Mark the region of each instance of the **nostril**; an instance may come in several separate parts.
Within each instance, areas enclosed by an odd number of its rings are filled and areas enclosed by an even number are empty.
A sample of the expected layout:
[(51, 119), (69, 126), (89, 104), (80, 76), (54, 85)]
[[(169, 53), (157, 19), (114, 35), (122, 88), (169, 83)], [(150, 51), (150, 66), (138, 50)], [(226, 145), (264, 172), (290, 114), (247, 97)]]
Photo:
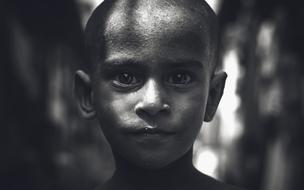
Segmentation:
[(145, 120), (148, 120), (149, 118), (149, 113), (148, 113), (142, 109), (136, 109), (135, 113), (141, 118)]
[(135, 113), (141, 117), (150, 116), (154, 116), (160, 113), (165, 113), (169, 111), (170, 110), (170, 106), (167, 104), (147, 104), (139, 103), (139, 104), (135, 106)]
[(161, 88), (161, 85), (158, 84), (157, 80), (151, 79), (146, 82), (146, 84), (142, 90), (142, 97), (135, 107), (135, 111), (138, 115), (153, 116), (157, 115), (161, 112), (166, 112), (170, 109), (169, 105), (164, 103), (166, 99), (166, 95), (164, 89)]

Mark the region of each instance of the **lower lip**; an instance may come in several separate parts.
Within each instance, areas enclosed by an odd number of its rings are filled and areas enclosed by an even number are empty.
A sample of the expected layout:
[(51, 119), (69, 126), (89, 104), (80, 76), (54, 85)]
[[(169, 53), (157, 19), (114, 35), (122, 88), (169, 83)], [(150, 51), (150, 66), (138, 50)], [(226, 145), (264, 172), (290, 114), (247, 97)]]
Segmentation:
[(134, 141), (143, 142), (150, 142), (148, 141), (155, 142), (162, 142), (167, 141), (175, 134), (167, 133), (129, 133), (129, 136), (136, 140)]

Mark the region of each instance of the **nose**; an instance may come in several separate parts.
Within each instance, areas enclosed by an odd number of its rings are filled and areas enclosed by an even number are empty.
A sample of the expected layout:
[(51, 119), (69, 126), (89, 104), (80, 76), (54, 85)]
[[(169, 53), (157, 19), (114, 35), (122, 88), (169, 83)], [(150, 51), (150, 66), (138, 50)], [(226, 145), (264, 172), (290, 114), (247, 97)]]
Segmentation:
[(157, 82), (158, 81), (153, 80), (149, 80), (146, 84), (141, 90), (142, 95), (139, 102), (136, 104), (135, 109), (136, 114), (140, 116), (155, 116), (161, 112), (167, 112), (170, 110), (170, 106), (165, 101), (164, 103), (165, 97), (164, 97), (165, 92)]

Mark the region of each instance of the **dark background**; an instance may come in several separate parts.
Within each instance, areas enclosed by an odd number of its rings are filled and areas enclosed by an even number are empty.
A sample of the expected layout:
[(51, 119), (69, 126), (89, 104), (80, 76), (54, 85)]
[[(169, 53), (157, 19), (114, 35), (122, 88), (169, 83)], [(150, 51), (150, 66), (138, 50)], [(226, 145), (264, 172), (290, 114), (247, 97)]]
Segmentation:
[[(49, 1), (45, 0), (1, 0), (0, 5), (0, 60), (1, 64), (0, 119), (0, 190), (23, 190), (65, 190), (70, 189), (77, 190), (92, 189), (111, 175), (114, 167), (112, 160), (111, 151), (95, 121), (84, 121), (78, 115), (72, 93), (73, 81), (73, 73), (78, 65), (87, 62), (84, 54), (82, 30), (84, 20), (93, 7), (89, 1), (58, 0)], [(222, 0), (218, 8), (218, 14), (221, 26), (221, 59), (223, 63), (228, 51), (236, 52), (241, 73), (237, 82), (237, 95), (241, 101), (236, 113), (242, 126), (242, 133), (231, 140), (228, 147), (223, 145), (220, 137), (216, 134), (211, 144), (213, 149), (221, 150), (228, 148), (224, 153), (225, 157), (217, 166), (217, 178), (226, 182), (254, 190), (302, 190), (304, 171), (304, 130), (303, 126), (304, 112), (304, 74), (303, 29), (304, 9), (301, 1), (267, 0)], [(213, 124), (217, 130), (222, 123), (220, 115)], [(205, 139), (198, 138), (199, 143)]]

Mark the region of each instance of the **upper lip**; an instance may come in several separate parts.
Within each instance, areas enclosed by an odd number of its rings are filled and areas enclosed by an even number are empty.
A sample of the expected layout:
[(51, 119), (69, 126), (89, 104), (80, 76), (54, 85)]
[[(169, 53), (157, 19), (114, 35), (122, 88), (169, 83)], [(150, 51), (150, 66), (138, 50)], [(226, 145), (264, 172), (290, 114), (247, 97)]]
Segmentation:
[(168, 135), (176, 133), (171, 131), (161, 129), (157, 127), (141, 127), (139, 128), (134, 128), (126, 130), (125, 132), (131, 134), (164, 134)]

